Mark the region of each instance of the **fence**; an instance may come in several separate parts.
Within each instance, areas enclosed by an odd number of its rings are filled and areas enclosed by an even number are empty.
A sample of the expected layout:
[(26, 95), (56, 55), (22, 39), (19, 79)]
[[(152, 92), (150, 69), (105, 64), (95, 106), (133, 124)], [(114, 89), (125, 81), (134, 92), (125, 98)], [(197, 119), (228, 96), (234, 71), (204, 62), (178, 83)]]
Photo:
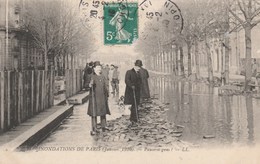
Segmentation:
[(65, 71), (65, 75), (66, 87), (65, 85), (66, 91), (66, 98), (70, 97), (75, 94), (82, 90), (82, 70), (77, 69), (75, 70), (67, 70)]
[(47, 108), (50, 108), (53, 104), (53, 91), (54, 77), (53, 71), (42, 71), (38, 70), (36, 71), (28, 71), (20, 72), (10, 71), (0, 72), (0, 132), (5, 131), (21, 123)]

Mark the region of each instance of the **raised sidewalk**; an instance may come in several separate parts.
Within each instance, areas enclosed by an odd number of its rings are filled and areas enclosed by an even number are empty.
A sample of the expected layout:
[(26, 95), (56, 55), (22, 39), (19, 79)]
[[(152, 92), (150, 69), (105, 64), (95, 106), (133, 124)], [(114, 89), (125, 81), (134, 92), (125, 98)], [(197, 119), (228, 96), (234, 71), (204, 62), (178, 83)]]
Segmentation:
[[(73, 105), (68, 104), (62, 105), (57, 105), (45, 110), (37, 115), (16, 127), (0, 135), (0, 150), (3, 151), (8, 151), (23, 150), (28, 149), (33, 146), (39, 143), (51, 133), (56, 128), (57, 128), (64, 119), (72, 114), (74, 107), (74, 103), (71, 104)], [(74, 100), (78, 104), (83, 103), (87, 100), (89, 92), (82, 92), (80, 93), (68, 98)]]

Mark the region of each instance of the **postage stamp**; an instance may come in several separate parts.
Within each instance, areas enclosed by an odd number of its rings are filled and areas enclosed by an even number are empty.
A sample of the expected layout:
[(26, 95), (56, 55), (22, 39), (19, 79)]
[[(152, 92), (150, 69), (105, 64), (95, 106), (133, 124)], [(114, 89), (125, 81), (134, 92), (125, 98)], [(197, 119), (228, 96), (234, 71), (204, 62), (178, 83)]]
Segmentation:
[(110, 3), (104, 6), (104, 44), (107, 45), (128, 44), (132, 44), (138, 37), (138, 3), (133, 2), (129, 3), (123, 2), (117, 3), (113, 2), (115, 3)]

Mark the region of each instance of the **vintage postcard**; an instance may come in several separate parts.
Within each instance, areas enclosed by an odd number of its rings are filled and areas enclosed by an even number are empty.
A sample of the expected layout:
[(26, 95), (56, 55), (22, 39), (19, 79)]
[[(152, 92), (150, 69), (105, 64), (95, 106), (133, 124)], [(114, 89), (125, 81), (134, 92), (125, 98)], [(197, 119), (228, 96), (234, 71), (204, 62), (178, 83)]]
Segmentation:
[(260, 0), (99, 0), (0, 0), (0, 164), (93, 163), (178, 163), (255, 164), (260, 163), (259, 151), (260, 139), (260, 34)]

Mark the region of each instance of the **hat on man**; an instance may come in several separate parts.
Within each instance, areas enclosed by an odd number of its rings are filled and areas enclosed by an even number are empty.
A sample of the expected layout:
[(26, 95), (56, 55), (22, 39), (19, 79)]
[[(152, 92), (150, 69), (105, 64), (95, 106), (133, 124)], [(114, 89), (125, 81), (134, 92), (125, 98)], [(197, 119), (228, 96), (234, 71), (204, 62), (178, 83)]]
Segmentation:
[(89, 64), (90, 67), (94, 65), (94, 62), (92, 60)]
[(139, 66), (139, 67), (143, 66), (142, 61), (140, 60), (136, 60), (135, 65), (135, 66)]
[(102, 66), (101, 65), (100, 61), (95, 61), (94, 63), (94, 67), (98, 66)]

